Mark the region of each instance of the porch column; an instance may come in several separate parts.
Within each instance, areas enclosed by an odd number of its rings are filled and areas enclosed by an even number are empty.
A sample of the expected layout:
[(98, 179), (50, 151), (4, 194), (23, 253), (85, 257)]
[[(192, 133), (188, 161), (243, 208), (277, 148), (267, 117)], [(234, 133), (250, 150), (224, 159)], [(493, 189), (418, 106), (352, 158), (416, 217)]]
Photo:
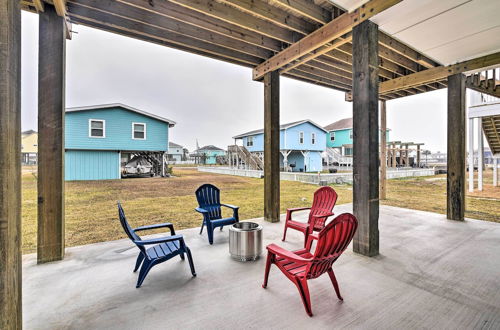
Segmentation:
[(482, 191), (483, 189), (483, 179), (484, 157), (484, 149), (483, 136), (482, 119), (480, 116), (478, 119), (477, 117), (478, 133), (478, 191)]
[(416, 150), (417, 156), (417, 162), (416, 160), (417, 167), (420, 167), (421, 159), (421, 151), (420, 144), (417, 144), (416, 148), (418, 149)]
[(499, 158), (494, 158), (493, 161), (493, 186), (496, 187), (498, 186), (498, 172)]
[(279, 71), (273, 71), (268, 73), (264, 77), (264, 217), (266, 221), (272, 222), (276, 222), (280, 221), (280, 153), (280, 138), (279, 115), (280, 108), (279, 97)]
[(410, 166), (409, 161), (409, 146), (407, 143), (405, 146), (405, 166), (408, 167)]
[(386, 100), (381, 100), (380, 103), (380, 112), (381, 110), (380, 117), (381, 126), (380, 141), (380, 199), (386, 199), (386, 181), (387, 159), (387, 147), (386, 138), (387, 140), (386, 133), (387, 128), (386, 121)]
[(397, 166), (397, 152), (396, 145), (394, 142), (393, 146), (392, 155), (392, 160), (391, 164), (393, 168), (396, 168)]
[(37, 254), (38, 264), (62, 259), (64, 255), (64, 123), (65, 101), (65, 26), (64, 19), (57, 14), (53, 6), (46, 4), (45, 11), (39, 14), (39, 70), (38, 93), (38, 128), (39, 132), (38, 149), (39, 164), (38, 169), (38, 239)]
[(21, 119), (21, 14), (19, 1), (0, 1), (0, 329), (22, 329), (21, 258)]
[(353, 205), (354, 215), (358, 218), (359, 226), (353, 239), (353, 248), (355, 252), (368, 256), (376, 256), (379, 252), (379, 232), (378, 228), (379, 206), (379, 181), (378, 168), (379, 156), (378, 149), (379, 139), (378, 114), (378, 26), (370, 21), (366, 21), (353, 28), (353, 139)]
[(469, 188), (469, 192), (473, 192), (474, 190), (474, 118), (469, 118), (468, 137), (469, 138), (468, 145), (468, 154), (469, 180), (468, 184)]
[(451, 220), (464, 220), (465, 198), (465, 117), (466, 113), (465, 96), (466, 91), (465, 86), (465, 76), (462, 74), (456, 74), (448, 77), (448, 103), (447, 136), (447, 218)]

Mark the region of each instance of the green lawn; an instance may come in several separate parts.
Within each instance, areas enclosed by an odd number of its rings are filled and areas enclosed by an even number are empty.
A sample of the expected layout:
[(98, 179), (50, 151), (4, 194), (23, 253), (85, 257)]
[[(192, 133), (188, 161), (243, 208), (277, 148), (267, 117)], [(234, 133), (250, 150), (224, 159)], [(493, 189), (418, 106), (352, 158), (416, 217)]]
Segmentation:
[[(263, 216), (263, 180), (199, 172), (193, 169), (174, 168), (175, 178), (148, 178), (102, 181), (66, 182), (66, 246), (72, 246), (117, 239), (125, 237), (117, 219), (116, 200), (121, 201), (131, 224), (137, 226), (164, 221), (173, 222), (177, 229), (195, 227), (201, 225), (201, 216), (194, 211), (196, 204), (194, 192), (199, 185), (207, 182), (215, 184), (221, 189), (223, 202), (240, 206), (240, 219), (248, 219)], [(440, 175), (432, 178), (420, 178), (400, 180), (390, 180), (388, 186), (388, 198), (384, 204), (443, 213), (446, 209), (446, 183)], [(36, 251), (36, 176), (26, 171), (23, 176), (23, 253), (30, 253)], [(281, 212), (285, 212), (286, 208), (310, 205), (313, 194), (317, 186), (297, 182), (281, 181)], [(467, 199), (467, 217), (500, 222), (500, 200), (480, 196)], [(339, 195), (338, 204), (348, 203), (352, 201), (352, 187), (348, 185), (335, 185), (334, 187)]]

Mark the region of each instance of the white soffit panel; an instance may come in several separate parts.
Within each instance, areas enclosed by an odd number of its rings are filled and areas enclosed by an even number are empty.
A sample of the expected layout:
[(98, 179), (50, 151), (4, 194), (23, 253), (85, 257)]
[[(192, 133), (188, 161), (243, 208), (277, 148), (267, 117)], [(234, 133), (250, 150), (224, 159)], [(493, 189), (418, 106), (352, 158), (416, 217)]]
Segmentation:
[(445, 65), (500, 51), (500, 0), (404, 0), (403, 2), (375, 16), (372, 20), (379, 25), (380, 29), (441, 63)]
[[(403, 0), (402, 2), (375, 16), (372, 21), (378, 24), (381, 30), (440, 63), (446, 65), (500, 51), (500, 0)], [(351, 11), (367, 1), (336, 0), (331, 2)]]

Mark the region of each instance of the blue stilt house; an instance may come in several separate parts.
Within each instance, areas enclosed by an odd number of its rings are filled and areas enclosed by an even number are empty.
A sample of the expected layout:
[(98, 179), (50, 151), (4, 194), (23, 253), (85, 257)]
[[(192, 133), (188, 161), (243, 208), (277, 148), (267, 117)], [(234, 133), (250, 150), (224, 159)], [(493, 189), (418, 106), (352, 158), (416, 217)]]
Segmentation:
[(141, 155), (153, 162), (158, 161), (163, 163), (168, 149), (169, 129), (175, 125), (174, 121), (122, 104), (110, 104), (70, 108), (66, 109), (65, 120), (65, 180), (104, 180), (121, 178), (121, 167), (135, 156)]
[[(326, 147), (326, 135), (328, 132), (321, 126), (310, 120), (302, 120), (286, 124), (280, 125), (280, 166), (283, 171), (304, 172), (315, 172), (322, 171), (322, 154)], [(242, 140), (243, 146), (250, 152), (256, 154), (263, 159), (264, 143), (264, 136), (263, 129), (259, 129), (232, 137), (236, 140)]]

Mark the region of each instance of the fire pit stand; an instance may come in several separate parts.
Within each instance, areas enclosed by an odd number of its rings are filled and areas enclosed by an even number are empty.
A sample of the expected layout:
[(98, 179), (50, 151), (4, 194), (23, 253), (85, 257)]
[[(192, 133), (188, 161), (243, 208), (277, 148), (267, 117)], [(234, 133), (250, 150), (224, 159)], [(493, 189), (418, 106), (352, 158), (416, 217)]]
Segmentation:
[(232, 258), (241, 261), (253, 261), (259, 258), (259, 257), (262, 252), (262, 226), (256, 223), (250, 222), (238, 222), (229, 228), (229, 251)]

